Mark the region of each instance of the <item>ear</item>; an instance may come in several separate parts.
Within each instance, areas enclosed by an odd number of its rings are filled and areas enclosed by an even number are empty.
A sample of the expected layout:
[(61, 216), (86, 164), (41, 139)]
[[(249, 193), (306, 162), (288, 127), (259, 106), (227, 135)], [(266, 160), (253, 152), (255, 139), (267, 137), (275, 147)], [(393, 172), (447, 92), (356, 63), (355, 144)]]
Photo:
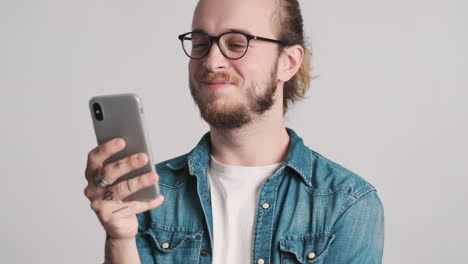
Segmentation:
[(289, 47), (284, 48), (280, 55), (278, 63), (278, 71), (277, 76), (279, 81), (286, 82), (290, 80), (294, 76), (301, 66), (304, 55), (304, 48), (300, 45), (287, 46)]

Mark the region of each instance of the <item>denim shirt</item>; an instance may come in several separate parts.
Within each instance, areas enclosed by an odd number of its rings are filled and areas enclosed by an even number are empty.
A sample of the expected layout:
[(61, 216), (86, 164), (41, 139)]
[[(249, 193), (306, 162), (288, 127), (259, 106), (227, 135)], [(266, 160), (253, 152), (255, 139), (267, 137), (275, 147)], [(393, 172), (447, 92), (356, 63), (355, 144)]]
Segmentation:
[[(266, 264), (272, 263), (284, 264), (291, 263), (338, 264), (342, 263), (351, 264), (381, 263), (383, 251), (384, 233), (383, 208), (374, 187), (352, 172), (332, 162), (305, 146), (302, 139), (291, 129), (287, 129), (290, 136), (290, 145), (286, 159), (275, 173), (263, 183), (258, 194), (256, 214), (254, 221), (252, 256), (251, 263)], [(207, 132), (192, 151), (182, 156), (157, 164), (156, 168), (160, 178), (160, 191), (165, 197), (165, 201), (160, 207), (138, 215), (139, 229), (136, 239), (137, 246), (142, 263), (176, 263), (203, 264), (212, 262), (212, 238), (213, 230), (210, 192), (207, 178), (211, 149), (210, 136)], [(270, 206), (261, 206), (267, 202)]]

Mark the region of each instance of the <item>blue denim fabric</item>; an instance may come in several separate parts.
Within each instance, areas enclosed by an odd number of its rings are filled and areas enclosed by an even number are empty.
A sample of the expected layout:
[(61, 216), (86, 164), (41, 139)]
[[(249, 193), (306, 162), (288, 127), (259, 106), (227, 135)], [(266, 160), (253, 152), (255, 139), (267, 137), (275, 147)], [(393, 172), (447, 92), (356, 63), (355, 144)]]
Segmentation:
[[(383, 208), (374, 187), (358, 176), (306, 147), (293, 130), (287, 129), (290, 136), (290, 145), (287, 157), (280, 167), (261, 187), (258, 196), (251, 264), (263, 259), (265, 264), (307, 263), (322, 264), (367, 264), (381, 263), (384, 238), (384, 225)], [(139, 223), (139, 231), (136, 238), (137, 245), (142, 263), (178, 263), (203, 264), (212, 262), (212, 212), (209, 187), (207, 181), (207, 171), (210, 159), (210, 137), (208, 132), (190, 153), (155, 165), (160, 176), (160, 189), (165, 198), (164, 204), (156, 209), (137, 215)], [(268, 202), (271, 206), (265, 210), (261, 205)]]

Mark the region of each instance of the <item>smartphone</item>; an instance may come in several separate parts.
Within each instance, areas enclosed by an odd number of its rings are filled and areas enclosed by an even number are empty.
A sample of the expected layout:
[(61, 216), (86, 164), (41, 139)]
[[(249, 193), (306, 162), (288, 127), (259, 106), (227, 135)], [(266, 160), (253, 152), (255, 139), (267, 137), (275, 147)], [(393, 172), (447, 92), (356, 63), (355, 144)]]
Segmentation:
[[(155, 170), (150, 142), (144, 119), (142, 102), (136, 94), (116, 94), (114, 95), (97, 96), (90, 99), (89, 104), (95, 132), (98, 144), (101, 144), (109, 140), (119, 137), (124, 139), (126, 144), (123, 150), (113, 155), (105, 161), (103, 165), (116, 161), (136, 153), (144, 152), (148, 155), (149, 161), (145, 166), (120, 177), (115, 183), (123, 181)], [(156, 199), (159, 194), (159, 185), (155, 185), (136, 192), (124, 199), (125, 201), (138, 200), (149, 200)]]

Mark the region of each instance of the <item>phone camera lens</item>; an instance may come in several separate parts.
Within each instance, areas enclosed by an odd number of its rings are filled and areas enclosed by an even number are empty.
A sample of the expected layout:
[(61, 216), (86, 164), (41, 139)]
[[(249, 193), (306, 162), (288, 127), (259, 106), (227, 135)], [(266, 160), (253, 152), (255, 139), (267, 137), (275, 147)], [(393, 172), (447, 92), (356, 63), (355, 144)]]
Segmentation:
[(93, 103), (93, 107), (94, 113), (96, 120), (101, 121), (104, 119), (102, 111), (102, 109), (99, 103)]

